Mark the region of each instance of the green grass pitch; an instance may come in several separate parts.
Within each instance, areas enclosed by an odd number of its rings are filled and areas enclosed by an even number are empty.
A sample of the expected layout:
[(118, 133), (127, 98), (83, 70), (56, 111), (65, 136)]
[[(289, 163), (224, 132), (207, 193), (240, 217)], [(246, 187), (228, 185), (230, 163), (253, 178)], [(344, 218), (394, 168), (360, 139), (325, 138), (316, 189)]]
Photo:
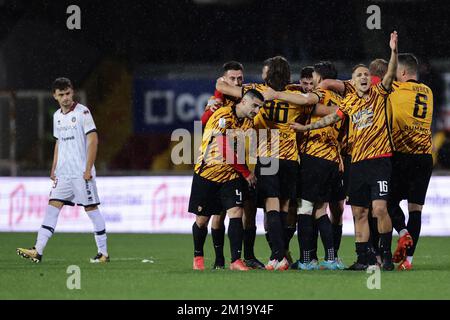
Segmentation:
[[(414, 270), (409, 272), (381, 272), (381, 289), (368, 290), (367, 281), (371, 275), (364, 272), (338, 271), (299, 271), (291, 270), (282, 272), (256, 271), (243, 272), (209, 269), (213, 262), (213, 251), (210, 234), (205, 245), (205, 261), (208, 269), (203, 272), (192, 271), (193, 244), (191, 235), (119, 234), (108, 234), (111, 263), (104, 265), (90, 264), (88, 259), (96, 254), (93, 234), (70, 234), (56, 233), (49, 243), (41, 264), (35, 264), (16, 255), (15, 248), (31, 246), (37, 236), (33, 233), (0, 233), (0, 299), (131, 299), (198, 300), (241, 299), (260, 300), (347, 299), (450, 299), (450, 237), (425, 237), (421, 239), (414, 261)], [(66, 285), (69, 275), (66, 269), (71, 265), (78, 265), (81, 271), (81, 290), (69, 290)], [(344, 237), (340, 255), (348, 265), (354, 260), (354, 246), (352, 237)], [(267, 244), (263, 236), (257, 236), (255, 253), (265, 263), (268, 256)], [(296, 237), (290, 242), (294, 258), (298, 256), (298, 247)], [(229, 246), (226, 240), (225, 255), (229, 258)], [(144, 258), (153, 262), (143, 263)]]

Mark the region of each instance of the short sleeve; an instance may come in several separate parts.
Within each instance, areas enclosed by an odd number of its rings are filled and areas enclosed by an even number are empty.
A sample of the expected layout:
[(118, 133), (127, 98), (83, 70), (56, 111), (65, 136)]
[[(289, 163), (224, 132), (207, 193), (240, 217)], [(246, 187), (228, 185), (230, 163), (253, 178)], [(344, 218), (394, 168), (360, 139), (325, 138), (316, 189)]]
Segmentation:
[(96, 131), (96, 128), (92, 115), (88, 109), (86, 108), (83, 112), (83, 130), (86, 135), (92, 132)]
[(58, 140), (59, 138), (57, 127), (56, 113), (53, 117), (53, 134), (54, 138)]

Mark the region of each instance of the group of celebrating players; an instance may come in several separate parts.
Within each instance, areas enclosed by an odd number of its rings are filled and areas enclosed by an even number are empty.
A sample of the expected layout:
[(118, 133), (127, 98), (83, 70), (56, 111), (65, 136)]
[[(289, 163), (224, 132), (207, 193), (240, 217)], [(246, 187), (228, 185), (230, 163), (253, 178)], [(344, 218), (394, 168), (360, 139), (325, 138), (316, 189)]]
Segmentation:
[[(216, 256), (213, 268), (220, 269), (226, 267), (223, 249), (225, 236), (224, 217), (229, 216), (228, 233), (231, 252), (230, 269), (246, 271), (252, 269), (283, 270), (291, 269), (306, 270), (326, 269), (335, 270), (365, 270), (369, 268), (381, 268), (387, 271), (394, 270), (396, 262), (399, 270), (410, 270), (421, 227), (421, 213), (432, 171), (431, 140), (431, 125), (433, 110), (433, 95), (431, 89), (418, 81), (418, 60), (410, 53), (398, 54), (398, 34), (394, 31), (391, 35), (389, 44), (391, 51), (390, 60), (376, 59), (368, 67), (360, 63), (353, 68), (351, 80), (338, 81), (336, 68), (331, 62), (323, 61), (302, 69), (299, 84), (292, 84), (289, 64), (285, 58), (278, 56), (265, 60), (262, 72), (263, 84), (243, 84), (243, 68), (240, 63), (232, 61), (225, 64), (223, 76), (217, 80), (215, 95), (209, 101), (201, 120), (204, 128), (199, 158), (194, 169), (189, 211), (197, 216), (192, 228), (194, 243), (193, 270), (205, 270), (203, 246), (208, 232), (208, 223), (212, 216), (211, 232)], [(356, 262), (347, 268), (338, 255), (342, 234), (342, 220), (344, 201), (351, 205), (355, 232)], [(264, 224), (271, 253), (268, 263), (263, 265), (254, 255), (256, 207), (264, 208)], [(234, 142), (237, 132), (256, 130), (258, 134), (256, 166), (251, 170)], [(293, 263), (288, 244), (297, 230), (300, 253), (299, 259)], [(320, 263), (317, 254), (317, 241), (319, 233), (325, 250), (325, 257)], [(406, 225), (405, 216), (399, 204), (404, 198), (408, 201), (409, 218)], [(393, 254), (391, 250), (393, 228), (399, 233), (398, 245)], [(245, 259), (240, 259), (243, 245)]]

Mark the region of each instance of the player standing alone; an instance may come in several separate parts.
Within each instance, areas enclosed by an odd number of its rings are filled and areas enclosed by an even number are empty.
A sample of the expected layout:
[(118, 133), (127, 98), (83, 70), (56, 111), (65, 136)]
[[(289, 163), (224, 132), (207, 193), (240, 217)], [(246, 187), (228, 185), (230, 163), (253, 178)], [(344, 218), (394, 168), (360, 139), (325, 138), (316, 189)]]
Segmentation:
[(41, 227), (38, 232), (37, 240), (35, 246), (30, 249), (18, 248), (16, 253), (37, 263), (41, 261), (43, 253), (48, 241), (54, 233), (60, 211), (64, 205), (74, 206), (76, 204), (83, 206), (93, 224), (98, 253), (90, 262), (95, 263), (110, 262), (107, 250), (107, 238), (104, 219), (97, 207), (100, 203), (95, 180), (95, 169), (94, 164), (97, 152), (98, 138), (96, 127), (89, 109), (73, 100), (74, 92), (71, 81), (66, 78), (57, 78), (53, 84), (53, 97), (58, 101), (60, 108), (53, 115), (54, 136), (56, 139), (53, 162), (50, 176), (54, 183), (50, 195), (45, 217)]

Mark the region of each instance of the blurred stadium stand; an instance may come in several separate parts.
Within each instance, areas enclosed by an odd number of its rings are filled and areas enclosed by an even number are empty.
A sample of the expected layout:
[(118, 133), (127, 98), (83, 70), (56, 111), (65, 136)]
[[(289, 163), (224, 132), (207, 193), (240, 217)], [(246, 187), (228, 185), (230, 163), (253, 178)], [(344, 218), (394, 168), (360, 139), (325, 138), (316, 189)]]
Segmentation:
[[(449, 6), (438, 2), (414, 1), (377, 1), (382, 11), (382, 30), (366, 29), (366, 2), (358, 1), (337, 2), (323, 1), (225, 1), (209, 0), (175, 1), (60, 1), (51, 3), (47, 1), (0, 0), (0, 175), (48, 175), (53, 149), (51, 116), (57, 107), (52, 100), (49, 87), (55, 77), (64, 76), (71, 78), (78, 89), (80, 101), (91, 108), (99, 131), (100, 147), (96, 165), (100, 175), (118, 175), (177, 174), (190, 171), (191, 165), (174, 166), (170, 160), (170, 133), (177, 128), (192, 129), (192, 121), (198, 119), (204, 104), (214, 88), (215, 79), (220, 75), (222, 63), (228, 60), (238, 60), (244, 63), (246, 81), (259, 81), (262, 60), (277, 54), (285, 55), (292, 63), (293, 81), (297, 81), (300, 68), (323, 58), (336, 62), (341, 80), (349, 77), (352, 65), (379, 57), (388, 57), (387, 36), (394, 27), (400, 32), (400, 51), (414, 52), (422, 62), (421, 79), (433, 89), (435, 96), (435, 157), (437, 169), (450, 169), (450, 64), (448, 57), (450, 42), (445, 41), (449, 27)], [(81, 7), (82, 29), (73, 31), (66, 29), (66, 7), (75, 3)]]

